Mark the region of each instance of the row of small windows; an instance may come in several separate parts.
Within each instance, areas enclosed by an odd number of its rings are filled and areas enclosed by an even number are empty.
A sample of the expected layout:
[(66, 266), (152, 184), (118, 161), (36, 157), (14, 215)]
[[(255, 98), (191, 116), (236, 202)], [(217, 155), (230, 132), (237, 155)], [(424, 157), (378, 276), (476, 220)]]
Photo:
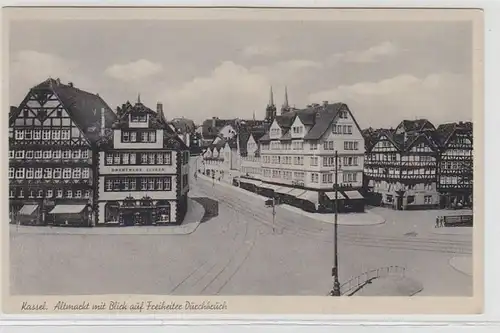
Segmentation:
[[(264, 177), (273, 178), (284, 178), (281, 176), (287, 174), (287, 179), (292, 179), (288, 176), (290, 172), (290, 171), (271, 169), (264, 169), (263, 172)], [(293, 172), (293, 175), (294, 179), (299, 180), (304, 180), (305, 176), (305, 172)]]
[(165, 152), (143, 153), (106, 153), (105, 165), (136, 165), (140, 164), (142, 165), (146, 164), (155, 165), (172, 165), (172, 152)]
[(262, 173), (262, 169), (260, 168), (246, 167), (242, 167), (242, 173), (245, 174), (255, 174), (260, 175)]
[[(344, 141), (344, 150), (358, 150), (359, 148), (359, 142), (355, 141)], [(334, 141), (325, 141), (323, 144), (323, 149), (326, 150), (335, 150), (335, 148)]]
[(122, 131), (122, 142), (127, 143), (132, 142), (130, 143), (139, 142), (148, 143), (152, 143), (156, 142), (156, 131), (124, 131), (126, 130)]
[[(357, 182), (357, 177), (358, 173), (350, 172), (343, 172), (343, 182), (346, 183), (353, 182)], [(321, 179), (321, 183), (329, 184), (333, 184), (334, 179), (334, 175), (331, 173), (323, 173)], [(311, 173), (311, 182), (314, 183), (319, 183), (320, 178), (318, 173)]]
[(36, 130), (24, 130), (16, 129), (14, 132), (16, 140), (66, 140), (70, 139), (71, 135), (71, 131), (69, 129), (57, 130), (52, 129)]
[(23, 189), (15, 190), (17, 189), (10, 189), (9, 194), (9, 198), (26, 198), (24, 197), (31, 198), (69, 198), (90, 198), (90, 190), (71, 190), (55, 189), (41, 190), (30, 190), (25, 192)]
[(63, 150), (65, 151), (57, 150), (38, 150), (34, 151), (28, 150), (27, 151), (21, 150), (9, 150), (9, 158), (12, 159), (62, 159), (88, 159), (90, 155), (90, 150), (84, 150)]
[(335, 134), (352, 134), (352, 125), (334, 125), (332, 128), (332, 133)]
[(90, 179), (90, 169), (88, 168), (24, 168), (18, 168), (10, 167), (8, 173), (9, 179), (59, 179)]
[(105, 191), (109, 192), (124, 191), (134, 191), (138, 190), (145, 191), (172, 191), (172, 179), (171, 175), (166, 177), (105, 177)]

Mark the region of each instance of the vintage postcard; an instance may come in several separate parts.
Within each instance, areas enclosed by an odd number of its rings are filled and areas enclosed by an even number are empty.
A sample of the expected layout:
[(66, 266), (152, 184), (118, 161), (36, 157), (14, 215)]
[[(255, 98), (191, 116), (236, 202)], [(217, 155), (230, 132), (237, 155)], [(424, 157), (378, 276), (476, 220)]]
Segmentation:
[(471, 9), (369, 9), (161, 8), (19, 8), (3, 8), (2, 97), (3, 137), (2, 312), (14, 314), (282, 314), (414, 314), (481, 313), (483, 308), (483, 137), (483, 97), (483, 12)]

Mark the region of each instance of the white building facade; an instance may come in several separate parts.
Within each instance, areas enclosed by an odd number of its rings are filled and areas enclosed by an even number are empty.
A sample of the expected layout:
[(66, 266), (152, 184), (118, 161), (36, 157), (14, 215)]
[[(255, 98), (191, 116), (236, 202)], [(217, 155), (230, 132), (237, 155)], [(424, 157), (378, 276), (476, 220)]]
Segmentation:
[(101, 144), (99, 153), (98, 212), (97, 224), (146, 225), (181, 223), (187, 211), (187, 196), (189, 189), (189, 152), (187, 147), (169, 127), (165, 120), (161, 109), (156, 113), (138, 101), (134, 106), (130, 105), (119, 114), (119, 120), (115, 122)]

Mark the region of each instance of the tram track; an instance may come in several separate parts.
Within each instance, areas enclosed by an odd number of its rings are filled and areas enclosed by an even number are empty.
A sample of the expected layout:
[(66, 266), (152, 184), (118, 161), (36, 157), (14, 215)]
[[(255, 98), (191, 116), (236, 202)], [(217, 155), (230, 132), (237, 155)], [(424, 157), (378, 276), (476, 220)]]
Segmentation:
[[(172, 290), (170, 294), (186, 294), (199, 295), (203, 294), (208, 295), (218, 294), (230, 281), (236, 274), (249, 256), (255, 243), (256, 230), (249, 231), (249, 223), (244, 221), (232, 222), (228, 218), (227, 227), (222, 226), (225, 232), (234, 231), (230, 238), (232, 241), (229, 247), (220, 246), (212, 253), (208, 259), (203, 262), (182, 279)], [(221, 256), (229, 253), (232, 255), (221, 260)]]
[[(468, 241), (458, 240), (446, 240), (434, 238), (414, 238), (392, 237), (355, 232), (339, 231), (339, 243), (357, 246), (379, 248), (386, 248), (390, 250), (406, 250), (461, 254), (472, 254), (472, 243)], [(269, 227), (273, 227), (269, 221), (272, 220), (272, 215), (262, 210), (251, 209), (249, 204), (235, 195), (230, 196), (217, 189), (212, 188), (209, 194), (216, 197), (222, 203), (234, 210), (238, 211), (246, 216), (250, 216), (256, 221)], [(319, 222), (311, 223), (311, 228), (306, 228), (297, 224), (293, 219), (285, 219), (278, 217), (274, 226), (281, 229), (285, 232), (300, 237), (306, 237), (329, 243), (334, 243), (329, 230), (323, 226), (319, 228), (314, 226)], [(199, 190), (205, 192), (200, 186)]]

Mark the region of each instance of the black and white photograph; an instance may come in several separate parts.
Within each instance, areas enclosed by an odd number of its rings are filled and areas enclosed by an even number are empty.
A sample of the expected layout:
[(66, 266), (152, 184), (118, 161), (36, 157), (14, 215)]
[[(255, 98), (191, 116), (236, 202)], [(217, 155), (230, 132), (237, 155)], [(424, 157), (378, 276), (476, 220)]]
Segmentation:
[[(8, 200), (8, 289), (11, 296), (159, 295), (164, 296), (321, 296), (327, 298), (359, 296), (400, 297), (474, 297), (473, 232), (482, 221), (477, 217), (478, 201), (473, 192), (476, 154), (473, 132), (477, 130), (474, 85), (478, 49), (474, 41), (476, 15), (440, 20), (438, 15), (419, 14), (420, 19), (405, 19), (387, 12), (387, 19), (359, 19), (353, 14), (320, 15), (314, 20), (310, 12), (288, 15), (289, 9), (262, 10), (245, 20), (245, 8), (239, 16), (206, 14), (187, 19), (174, 15), (117, 19), (109, 9), (94, 17), (85, 11), (59, 18), (56, 10), (43, 19), (49, 9), (31, 9), (30, 16), (8, 19), (7, 67), (4, 107), (8, 109), (8, 166), (4, 175)], [(202, 302), (204, 310), (225, 306), (223, 301)]]

